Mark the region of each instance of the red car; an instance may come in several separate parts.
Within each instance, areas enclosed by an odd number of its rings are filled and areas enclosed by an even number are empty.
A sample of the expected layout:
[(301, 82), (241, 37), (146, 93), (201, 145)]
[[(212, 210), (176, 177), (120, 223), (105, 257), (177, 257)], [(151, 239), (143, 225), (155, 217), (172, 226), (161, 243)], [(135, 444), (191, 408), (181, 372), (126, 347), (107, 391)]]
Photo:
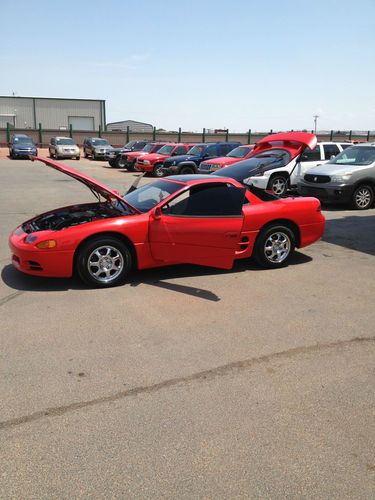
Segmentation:
[(252, 152), (254, 148), (254, 145), (242, 145), (237, 147), (231, 151), (225, 156), (212, 159), (201, 162), (198, 168), (199, 173), (210, 173), (225, 167), (246, 159), (250, 157)]
[(150, 143), (146, 144), (142, 150), (138, 151), (134, 151), (120, 154), (120, 158), (119, 163), (120, 168), (125, 168), (130, 171), (134, 171), (135, 169), (134, 167), (137, 159), (146, 155), (158, 152), (166, 143), (154, 142), (156, 143)]
[(135, 170), (150, 173), (157, 177), (163, 177), (164, 173), (162, 169), (164, 161), (172, 156), (184, 155), (194, 144), (173, 143), (169, 143), (162, 147), (157, 153), (149, 154), (137, 159), (135, 166)]
[(96, 202), (70, 206), (56, 209), (32, 218), (15, 229), (9, 237), (13, 265), (22, 272), (32, 275), (50, 277), (71, 277), (75, 271), (87, 285), (98, 287), (109, 287), (123, 282), (132, 268), (143, 269), (175, 264), (188, 263), (230, 269), (235, 259), (254, 258), (257, 263), (267, 268), (277, 268), (287, 264), (295, 247), (303, 247), (312, 243), (322, 236), (325, 221), (320, 209), (320, 202), (314, 198), (279, 199), (263, 190), (258, 196), (233, 179), (208, 175), (189, 175), (166, 177), (129, 192), (123, 196), (77, 170), (47, 159), (33, 158), (85, 184), (97, 198)]

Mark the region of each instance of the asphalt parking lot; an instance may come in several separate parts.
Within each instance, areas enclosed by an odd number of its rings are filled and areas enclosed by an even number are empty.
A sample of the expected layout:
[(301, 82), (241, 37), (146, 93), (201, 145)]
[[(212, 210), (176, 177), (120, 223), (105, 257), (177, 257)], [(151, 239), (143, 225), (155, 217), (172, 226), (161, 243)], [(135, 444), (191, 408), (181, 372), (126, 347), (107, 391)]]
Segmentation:
[[(328, 223), (323, 240), (296, 253), (288, 268), (262, 271), (251, 262), (237, 262), (231, 272), (192, 266), (177, 266), (138, 272), (123, 286), (105, 290), (88, 290), (76, 279), (62, 281), (24, 276), (10, 266), (7, 236), (15, 226), (37, 213), (60, 206), (93, 199), (91, 193), (75, 181), (34, 161), (1, 159), (0, 164), (0, 190), (1, 266), (0, 407), (0, 498), (8, 498), (350, 498), (374, 499), (375, 477), (375, 226), (375, 208), (362, 213), (328, 206), (324, 211)], [(102, 161), (65, 161), (123, 193), (136, 174), (109, 168)]]

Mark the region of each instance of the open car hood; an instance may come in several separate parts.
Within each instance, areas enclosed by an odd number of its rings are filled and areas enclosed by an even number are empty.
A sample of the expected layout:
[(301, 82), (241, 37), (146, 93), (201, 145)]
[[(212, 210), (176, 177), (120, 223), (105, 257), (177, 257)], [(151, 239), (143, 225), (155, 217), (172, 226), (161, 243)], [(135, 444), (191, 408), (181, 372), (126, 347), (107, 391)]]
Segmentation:
[(274, 148), (282, 148), (286, 149), (291, 153), (293, 158), (307, 147), (312, 150), (314, 149), (317, 143), (317, 139), (315, 135), (307, 132), (285, 132), (283, 133), (271, 134), (258, 141), (255, 146), (252, 152), (252, 156), (264, 151)]
[(135, 213), (139, 213), (139, 211), (124, 200), (120, 194), (116, 191), (111, 189), (92, 178), (79, 171), (75, 169), (51, 160), (45, 158), (30, 156), (30, 159), (33, 161), (37, 160), (52, 168), (61, 172), (73, 178), (87, 186), (95, 195), (100, 196), (108, 201), (115, 200), (119, 201), (123, 206), (125, 206), (133, 212)]

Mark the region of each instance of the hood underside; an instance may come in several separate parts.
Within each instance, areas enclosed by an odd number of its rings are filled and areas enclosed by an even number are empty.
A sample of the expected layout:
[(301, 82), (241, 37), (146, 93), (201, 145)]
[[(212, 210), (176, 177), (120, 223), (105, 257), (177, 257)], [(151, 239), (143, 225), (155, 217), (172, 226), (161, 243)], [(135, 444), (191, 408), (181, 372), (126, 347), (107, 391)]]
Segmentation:
[(87, 186), (97, 197), (100, 196), (108, 201), (115, 200), (119, 201), (123, 205), (127, 206), (132, 211), (138, 213), (138, 210), (133, 207), (125, 201), (117, 191), (113, 190), (81, 172), (75, 169), (49, 159), (38, 157), (32, 156), (29, 158), (33, 161), (37, 160), (52, 168), (61, 172), (73, 178)]

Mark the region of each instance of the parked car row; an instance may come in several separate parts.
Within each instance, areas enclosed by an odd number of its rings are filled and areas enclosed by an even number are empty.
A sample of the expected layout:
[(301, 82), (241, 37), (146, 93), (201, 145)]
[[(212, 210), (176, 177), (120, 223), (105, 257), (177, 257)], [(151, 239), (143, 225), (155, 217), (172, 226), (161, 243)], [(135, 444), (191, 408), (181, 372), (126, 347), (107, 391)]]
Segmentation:
[[(230, 177), (279, 196), (284, 196), (295, 191), (302, 196), (314, 196), (325, 202), (334, 202), (350, 204), (355, 209), (367, 209), (375, 204), (375, 144), (371, 143), (354, 144), (349, 142), (317, 142), (315, 135), (302, 132), (290, 132), (270, 135), (258, 141), (256, 145), (242, 145), (237, 142), (224, 142), (193, 144), (139, 141), (131, 141), (121, 148), (113, 148), (106, 139), (92, 137), (84, 139), (83, 152), (85, 157), (108, 160), (111, 166), (125, 168), (142, 172), (158, 177), (169, 175), (208, 174)], [(80, 149), (70, 137), (53, 137), (49, 145), (50, 158), (71, 158), (80, 159)], [(15, 133), (9, 144), (9, 154), (11, 158), (37, 156), (37, 149), (29, 136)]]

